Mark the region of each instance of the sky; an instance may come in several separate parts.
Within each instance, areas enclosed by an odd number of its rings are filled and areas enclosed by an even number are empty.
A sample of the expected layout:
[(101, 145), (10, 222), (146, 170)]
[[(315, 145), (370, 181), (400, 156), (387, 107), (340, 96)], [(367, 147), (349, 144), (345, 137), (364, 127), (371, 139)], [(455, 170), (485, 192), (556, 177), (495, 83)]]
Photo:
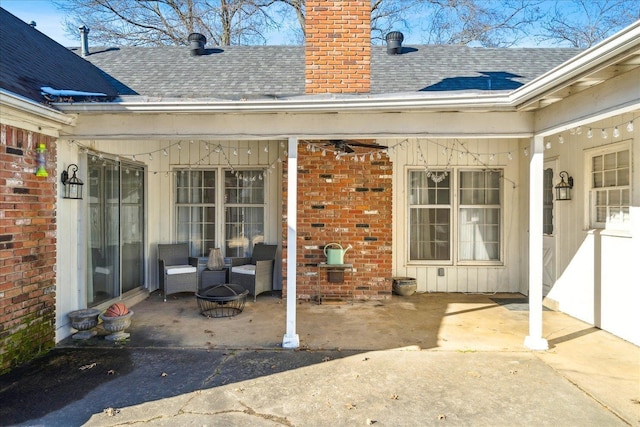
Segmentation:
[(36, 21), (36, 28), (46, 35), (64, 46), (79, 46), (79, 34), (77, 39), (71, 39), (66, 36), (64, 30), (64, 17), (49, 0), (0, 0), (0, 6), (15, 16), (28, 23), (32, 21)]
[[(64, 15), (56, 9), (51, 0), (0, 0), (0, 6), (15, 16), (28, 23), (32, 21), (36, 21), (36, 28), (40, 31), (60, 44), (67, 47), (80, 46), (79, 35), (75, 38), (67, 36), (64, 29)], [(281, 36), (277, 30), (270, 37), (269, 44), (277, 44), (280, 42), (284, 44), (291, 43), (291, 41), (281, 40)], [(405, 43), (409, 44), (420, 42), (417, 38), (413, 40), (415, 36), (410, 34), (405, 33)]]

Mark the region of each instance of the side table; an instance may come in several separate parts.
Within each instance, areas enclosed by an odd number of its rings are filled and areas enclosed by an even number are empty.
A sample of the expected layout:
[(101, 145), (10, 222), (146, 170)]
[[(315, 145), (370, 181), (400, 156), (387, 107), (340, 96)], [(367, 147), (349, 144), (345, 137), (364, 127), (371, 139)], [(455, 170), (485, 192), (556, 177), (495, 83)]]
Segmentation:
[(204, 289), (211, 286), (216, 285), (224, 284), (228, 282), (227, 277), (227, 270), (226, 268), (222, 270), (210, 270), (206, 269), (202, 270), (200, 280), (200, 289)]

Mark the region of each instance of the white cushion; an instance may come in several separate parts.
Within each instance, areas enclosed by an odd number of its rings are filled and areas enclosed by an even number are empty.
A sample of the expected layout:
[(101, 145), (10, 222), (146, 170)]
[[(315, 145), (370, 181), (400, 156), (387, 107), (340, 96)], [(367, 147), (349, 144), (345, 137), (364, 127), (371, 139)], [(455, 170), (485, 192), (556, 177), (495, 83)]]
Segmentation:
[(236, 266), (232, 267), (232, 272), (234, 273), (250, 275), (255, 275), (256, 266), (254, 265), (249, 264), (247, 265)]
[(170, 266), (166, 268), (166, 274), (168, 275), (172, 275), (189, 273), (193, 273), (197, 272), (197, 268), (189, 265), (181, 265), (179, 266)]
[(110, 273), (110, 267), (96, 267), (95, 269), (95, 273), (100, 274), (109, 275)]

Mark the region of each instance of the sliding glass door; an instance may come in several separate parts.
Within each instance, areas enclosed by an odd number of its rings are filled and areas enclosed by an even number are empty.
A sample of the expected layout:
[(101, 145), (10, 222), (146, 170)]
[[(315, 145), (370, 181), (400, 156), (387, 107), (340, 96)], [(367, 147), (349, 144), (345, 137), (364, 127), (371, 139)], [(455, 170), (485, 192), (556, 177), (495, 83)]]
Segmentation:
[(89, 161), (87, 190), (89, 227), (87, 242), (87, 306), (92, 307), (106, 301), (118, 298), (124, 293), (144, 285), (144, 170), (141, 166), (108, 160)]

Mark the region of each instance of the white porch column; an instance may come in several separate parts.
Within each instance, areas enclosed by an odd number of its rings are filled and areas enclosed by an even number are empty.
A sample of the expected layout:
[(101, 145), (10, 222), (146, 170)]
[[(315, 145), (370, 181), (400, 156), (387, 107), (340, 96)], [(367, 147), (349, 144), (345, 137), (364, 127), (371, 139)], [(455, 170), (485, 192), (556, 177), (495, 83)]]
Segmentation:
[(299, 337), (296, 331), (296, 303), (297, 299), (296, 280), (297, 234), (297, 151), (298, 139), (291, 137), (288, 142), (288, 166), (287, 211), (287, 286), (286, 309), (286, 332), (283, 339), (283, 348), (287, 348), (294, 349), (299, 347)]
[(543, 173), (544, 151), (544, 141), (542, 136), (534, 136), (531, 141), (530, 151), (531, 157), (529, 168), (529, 296), (529, 333), (524, 342), (525, 346), (533, 350), (548, 350), (548, 341), (542, 337), (542, 320), (543, 272)]

